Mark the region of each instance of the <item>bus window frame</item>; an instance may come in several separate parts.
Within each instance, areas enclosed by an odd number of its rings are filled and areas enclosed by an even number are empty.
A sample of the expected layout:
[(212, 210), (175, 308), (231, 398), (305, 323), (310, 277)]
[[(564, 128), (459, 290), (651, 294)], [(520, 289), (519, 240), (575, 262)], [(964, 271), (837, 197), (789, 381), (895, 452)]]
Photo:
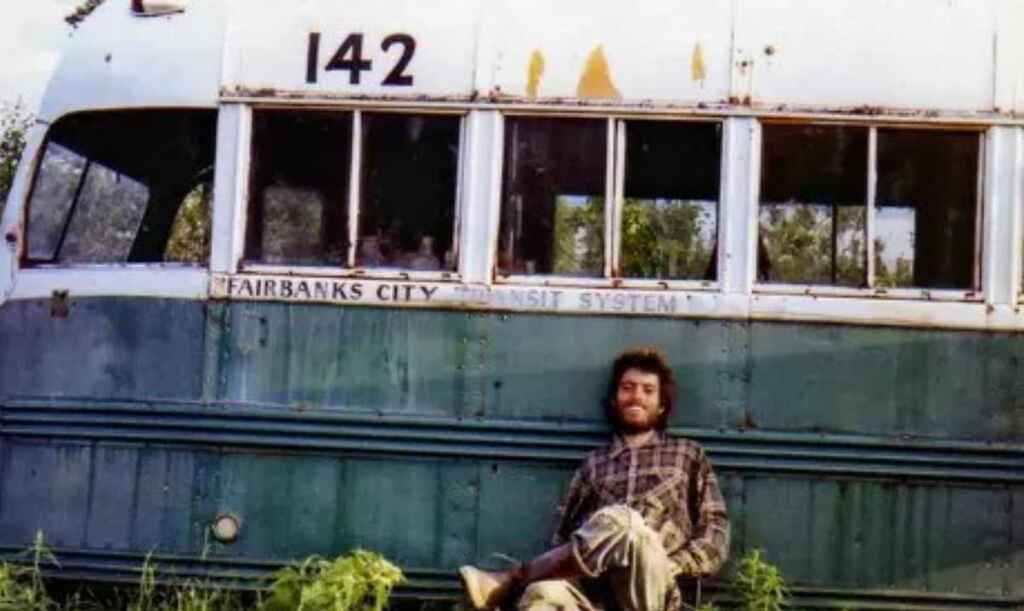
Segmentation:
[[(494, 285), (597, 288), (710, 292), (722, 291), (722, 262), (725, 251), (724, 240), (720, 239), (725, 218), (725, 198), (728, 191), (725, 179), (727, 159), (725, 131), (727, 115), (710, 115), (614, 112), (600, 108), (582, 112), (558, 112), (544, 113), (533, 110), (518, 110), (514, 109), (500, 109), (500, 115), (503, 128), (507, 118), (602, 119), (606, 121), (605, 211), (604, 242), (604, 269), (602, 277), (583, 277), (548, 274), (500, 274), (497, 268), (498, 228), (494, 227), (495, 235), (491, 236), (495, 250), (492, 276)], [(625, 199), (626, 141), (627, 122), (632, 120), (717, 124), (720, 130), (718, 199), (716, 203), (716, 232), (719, 237), (715, 243), (716, 280), (639, 278), (625, 277), (617, 273), (621, 268), (621, 222)], [(505, 167), (504, 142), (501, 142), (502, 151), (498, 156), (497, 208), (496, 213), (500, 218)]]
[[(577, 108), (524, 106), (510, 103), (464, 103), (435, 106), (426, 103), (348, 100), (345, 107), (421, 113), (439, 108), (464, 117), (460, 137), (458, 192), (461, 226), (454, 231), (460, 242), (457, 270), (443, 287), (496, 293), (518, 288), (493, 276), (501, 185), (503, 122), (505, 114), (585, 116), (712, 121), (723, 122), (719, 212), (718, 277), (714, 287), (673, 287), (685, 306), (671, 317), (746, 321), (761, 320), (1013, 332), (1024, 331), (1024, 294), (1020, 271), (1024, 266), (1024, 202), (1020, 180), (1024, 175), (1024, 124), (978, 117), (927, 118), (907, 121), (898, 116), (868, 117), (852, 114), (828, 118), (820, 113), (723, 112), (713, 115), (706, 110), (634, 110), (594, 106)], [(984, 152), (979, 161), (982, 228), (975, 265), (981, 268), (981, 291), (890, 289), (883, 293), (838, 287), (756, 283), (756, 226), (759, 198), (762, 124), (779, 121), (978, 131)], [(19, 266), (29, 185), (40, 161), (48, 125), (35, 123), (3, 215), (5, 231), (12, 246), (11, 282), (0, 296), (0, 301), (49, 298), (54, 291), (68, 291), (73, 296), (159, 297), (202, 300), (241, 299), (226, 294), (220, 284), (232, 275), (243, 276), (240, 266), (247, 209), (252, 107), (278, 105), (285, 108), (336, 107), (334, 100), (309, 102), (222, 99), (214, 109), (218, 111), (211, 253), (209, 267), (184, 267), (176, 263), (97, 264), (26, 268)], [(601, 288), (641, 290), (643, 281), (597, 279)], [(517, 308), (492, 304), (426, 306), (506, 311)], [(543, 275), (523, 277), (525, 288), (544, 287)], [(315, 268), (290, 268), (287, 274), (315, 276)], [(332, 267), (321, 274), (338, 278), (354, 275)], [(593, 310), (589, 316), (617, 315), (614, 311)], [(576, 311), (569, 309), (529, 308), (525, 311)], [(399, 272), (394, 277), (409, 281), (411, 272)], [(365, 279), (386, 281), (387, 277), (376, 274)], [(427, 304), (393, 305), (387, 307), (416, 307)]]
[[(216, 207), (216, 190), (219, 142), (222, 105), (208, 107), (203, 106), (141, 107), (115, 107), (79, 110), (68, 113), (48, 122), (38, 121), (34, 126), (42, 129), (38, 142), (28, 142), (24, 150), (29, 165), (25, 174), (26, 184), (23, 192), (15, 194), (13, 188), (6, 204), (16, 204), (20, 210), (21, 238), (17, 255), (17, 274), (22, 275), (35, 271), (46, 272), (40, 277), (52, 277), (63, 271), (80, 271), (88, 274), (129, 270), (149, 272), (156, 270), (167, 270), (187, 279), (190, 294), (194, 294), (197, 274), (207, 276), (212, 269), (214, 224), (213, 219)], [(151, 110), (192, 112), (209, 111), (213, 113), (214, 121), (212, 172), (208, 197), (210, 234), (206, 263), (179, 261), (160, 261), (62, 262), (58, 260), (60, 247), (69, 231), (82, 194), (82, 188), (88, 179), (88, 173), (94, 164), (113, 172), (118, 172), (85, 157), (85, 165), (61, 231), (62, 237), (55, 248), (54, 256), (49, 259), (30, 258), (28, 250), (28, 234), (31, 221), (31, 207), (48, 149), (52, 141), (52, 132), (59, 122), (73, 116), (92, 113), (146, 112)], [(95, 285), (96, 281), (92, 280), (89, 285)], [(136, 232), (133, 241), (139, 238)]]
[[(751, 290), (752, 295), (831, 297), (853, 299), (880, 299), (974, 303), (984, 302), (985, 282), (983, 266), (985, 225), (987, 214), (986, 171), (992, 160), (988, 159), (991, 126), (971, 124), (942, 124), (887, 121), (859, 121), (819, 119), (781, 119), (768, 117), (757, 119), (759, 131), (770, 125), (861, 127), (868, 130), (865, 208), (865, 281), (867, 286), (861, 287), (821, 284), (773, 283), (757, 280), (756, 271), (759, 255), (756, 248), (750, 255), (755, 264)], [(877, 138), (879, 129), (901, 129), (911, 131), (975, 133), (978, 139), (978, 159), (975, 194), (975, 222), (973, 258), (973, 281), (971, 288), (939, 289), (923, 287), (904, 287), (894, 288), (873, 286), (875, 277), (874, 244), (874, 219), (877, 208)], [(760, 240), (761, 178), (764, 169), (759, 162), (759, 174), (755, 177), (753, 211), (756, 236)], [(764, 159), (764, 142), (760, 139), (759, 161)]]
[[(235, 230), (241, 238), (236, 273), (243, 274), (284, 275), (343, 278), (359, 278), (389, 280), (411, 280), (433, 282), (462, 282), (463, 276), (460, 268), (462, 245), (461, 229), (466, 205), (463, 185), (467, 128), (469, 108), (427, 108), (385, 105), (375, 106), (344, 104), (291, 105), (283, 104), (258, 103), (247, 105), (247, 139), (240, 143), (246, 162), (240, 179), (245, 186), (236, 197), (238, 209)], [(252, 140), (252, 124), (254, 115), (262, 111), (281, 111), (290, 113), (319, 112), (350, 114), (352, 122), (350, 146), (348, 195), (345, 202), (348, 225), (348, 247), (345, 266), (268, 264), (246, 259), (244, 254), (249, 218), (249, 202), (251, 174), (251, 159), (255, 152)], [(360, 214), (362, 169), (362, 113), (450, 116), (459, 118), (457, 161), (452, 233), (452, 252), (456, 267), (452, 270), (416, 270), (393, 267), (358, 267), (355, 263)]]

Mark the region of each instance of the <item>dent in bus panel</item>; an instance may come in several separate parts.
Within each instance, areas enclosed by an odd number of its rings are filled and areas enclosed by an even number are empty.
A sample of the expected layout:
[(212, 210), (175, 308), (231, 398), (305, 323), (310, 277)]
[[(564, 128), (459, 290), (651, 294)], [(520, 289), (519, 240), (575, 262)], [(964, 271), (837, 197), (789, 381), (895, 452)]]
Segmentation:
[(599, 119), (542, 118), (511, 117), (506, 120), (502, 204), (498, 250), (498, 269), (500, 274), (551, 274), (567, 276), (602, 276), (604, 266), (604, 237), (607, 122)]
[(862, 127), (810, 125), (770, 125), (764, 125), (761, 188), (759, 212), (758, 279), (765, 282), (854, 286), (866, 286), (866, 178), (868, 129)]
[(98, 111), (73, 115), (60, 119), (49, 132), (43, 159), (35, 177), (28, 207), (26, 262), (55, 264), (177, 261), (204, 263), (208, 260), (209, 230), (209, 202), (190, 203), (189, 193), (212, 183), (216, 112), (199, 110)]
[(272, 264), (318, 265), (344, 265), (349, 241), (347, 207), (351, 142), (351, 113), (257, 111), (253, 117), (252, 167), (246, 248), (246, 260)]
[(621, 272), (624, 277), (670, 279), (716, 279), (715, 253), (716, 248), (721, 140), (721, 129), (719, 123), (698, 123), (655, 121), (631, 121), (626, 124), (625, 182), (621, 232)]
[(453, 240), (455, 220), (456, 184), (459, 143), (460, 116), (364, 113), (362, 117), (363, 152), (361, 178), (361, 200), (356, 265), (362, 267), (388, 267), (423, 271), (454, 270), (456, 259)]
[(979, 133), (972, 132), (878, 129), (878, 190), (875, 223), (875, 285), (882, 287), (910, 287), (967, 289), (976, 287), (975, 271), (977, 208), (977, 183), (979, 168)]

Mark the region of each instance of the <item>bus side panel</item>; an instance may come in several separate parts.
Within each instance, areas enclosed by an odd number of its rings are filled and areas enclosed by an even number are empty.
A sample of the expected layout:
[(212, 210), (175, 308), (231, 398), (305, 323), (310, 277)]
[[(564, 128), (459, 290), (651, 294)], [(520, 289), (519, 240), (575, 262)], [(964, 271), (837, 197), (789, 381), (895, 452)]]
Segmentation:
[(1024, 346), (1015, 335), (977, 332), (794, 325), (795, 324), (753, 324), (750, 339), (751, 407), (758, 425), (769, 429), (792, 430), (819, 429), (863, 433), (964, 438), (1013, 441), (1024, 435), (1024, 405), (1020, 398), (1024, 373)]
[(764, 548), (769, 558), (784, 568), (784, 574), (795, 583), (828, 584), (846, 588), (913, 590), (948, 592), (956, 590), (993, 596), (1006, 595), (1014, 577), (1010, 565), (1015, 554), (1021, 551), (1009, 541), (1013, 518), (1009, 511), (1013, 488), (941, 483), (902, 483), (845, 478), (772, 477), (745, 477), (743, 504), (731, 508), (745, 519), (745, 527), (734, 547), (738, 549)]
[(100, 400), (122, 398), (200, 399), (202, 392), (203, 350), (205, 318), (205, 304), (178, 300), (97, 298), (64, 300), (56, 296), (53, 300), (12, 301), (0, 309), (0, 397), (31, 396), (81, 397)]
[[(503, 553), (522, 558), (542, 549), (551, 531), (554, 506), (584, 452), (608, 440), (602, 405), (611, 356), (630, 345), (657, 344), (666, 348), (681, 383), (674, 426), (705, 444), (721, 476), (734, 524), (733, 555), (758, 546), (803, 591), (846, 588), (845, 603), (868, 609), (867, 598), (918, 592), (975, 596), (962, 607), (998, 606), (1019, 590), (1023, 455), (1020, 448), (1015, 335), (817, 325), (512, 314), (257, 303), (210, 303), (148, 299), (79, 299), (65, 305), (51, 301), (11, 302), (0, 309), (3, 417), (0, 442), (0, 547), (10, 550), (28, 544), (36, 530), (97, 575), (126, 551), (138, 559), (154, 550), (168, 566), (193, 571), (265, 572), (276, 562), (312, 553), (335, 554), (358, 546), (379, 550), (402, 564), (416, 580), (450, 579), (453, 567)], [(208, 524), (227, 512), (243, 524), (239, 541), (225, 546), (210, 539)]]
[(1024, 405), (1015, 397), (1024, 372), (1021, 343), (1011, 334), (815, 325), (540, 315), (511, 315), (239, 303), (229, 307), (230, 332), (225, 335), (219, 377), (226, 382), (217, 392), (222, 399), (451, 416), (598, 422), (611, 356), (628, 346), (653, 344), (665, 347), (679, 376), (679, 409), (673, 423), (696, 427), (967, 438), (993, 441), (1017, 439), (1024, 433)]

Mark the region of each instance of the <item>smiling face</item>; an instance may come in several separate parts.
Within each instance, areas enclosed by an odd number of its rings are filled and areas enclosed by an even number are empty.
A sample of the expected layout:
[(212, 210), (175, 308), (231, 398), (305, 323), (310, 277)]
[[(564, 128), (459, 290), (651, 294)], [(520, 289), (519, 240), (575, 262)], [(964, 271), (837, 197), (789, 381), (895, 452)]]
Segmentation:
[(655, 428), (664, 409), (660, 395), (660, 380), (657, 374), (630, 367), (622, 374), (617, 387), (614, 403), (614, 414), (617, 425), (621, 432), (629, 434), (642, 433)]

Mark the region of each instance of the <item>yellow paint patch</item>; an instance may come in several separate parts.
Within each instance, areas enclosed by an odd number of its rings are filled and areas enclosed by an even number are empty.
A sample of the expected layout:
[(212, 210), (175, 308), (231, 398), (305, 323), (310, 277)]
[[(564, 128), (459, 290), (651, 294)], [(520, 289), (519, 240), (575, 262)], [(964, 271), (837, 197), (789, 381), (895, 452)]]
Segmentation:
[(528, 68), (528, 74), (527, 95), (531, 100), (537, 97), (541, 78), (543, 75), (545, 67), (545, 62), (543, 54), (538, 50), (534, 50), (531, 56)]
[(603, 47), (599, 45), (591, 52), (577, 87), (577, 96), (586, 99), (619, 99), (621, 95), (612, 82), (608, 63), (603, 51)]
[(706, 67), (703, 55), (701, 43), (697, 42), (694, 47), (691, 62), (691, 74), (693, 82), (699, 82), (702, 84), (706, 77)]

